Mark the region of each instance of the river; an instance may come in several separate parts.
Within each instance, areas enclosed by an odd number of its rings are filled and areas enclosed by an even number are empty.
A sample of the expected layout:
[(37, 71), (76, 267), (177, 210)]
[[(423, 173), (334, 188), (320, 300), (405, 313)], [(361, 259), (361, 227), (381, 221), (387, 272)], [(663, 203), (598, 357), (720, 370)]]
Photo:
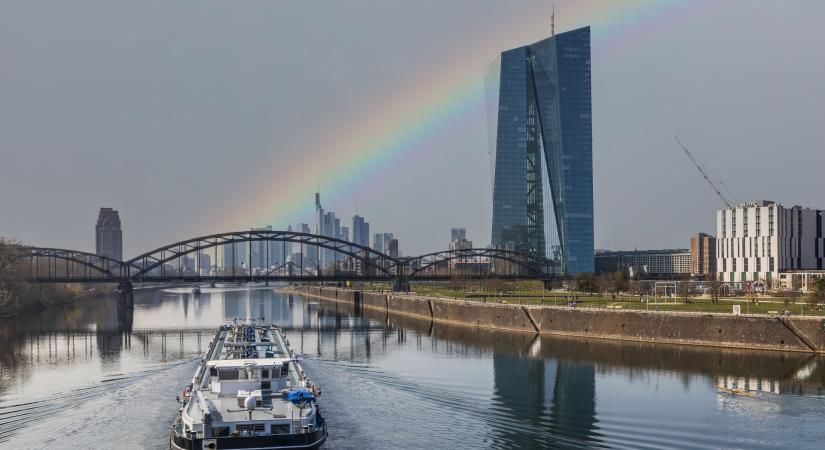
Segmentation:
[[(822, 448), (825, 437), (825, 358), (801, 354), (626, 343), (530, 335), (442, 325), (370, 311), (353, 311), (351, 306), (278, 293), (267, 287), (205, 287), (199, 297), (184, 289), (136, 289), (134, 309), (119, 307), (115, 298), (93, 299), (0, 323), (0, 448), (167, 448), (169, 428), (177, 410), (175, 395), (189, 380), (216, 327), (234, 319), (259, 318), (285, 327), (293, 348), (301, 353), (307, 374), (324, 390), (319, 402), (330, 427), (327, 449), (454, 448)], [(719, 386), (746, 387), (750, 396), (721, 392)]]

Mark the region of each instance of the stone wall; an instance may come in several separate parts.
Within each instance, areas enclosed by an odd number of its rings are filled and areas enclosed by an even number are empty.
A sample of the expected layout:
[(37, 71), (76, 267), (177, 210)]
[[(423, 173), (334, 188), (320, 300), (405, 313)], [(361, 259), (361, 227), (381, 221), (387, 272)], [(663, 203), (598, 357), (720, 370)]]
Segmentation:
[(362, 308), (437, 322), (456, 324), (465, 326), (542, 334), (644, 342), (784, 351), (825, 353), (825, 330), (822, 319), (810, 318), (781, 318), (765, 316), (736, 316), (724, 314), (694, 314), (570, 308), (549, 306), (526, 306), (475, 302), (347, 290), (342, 289), (309, 287), (306, 294), (354, 306), (348, 310), (358, 313)]

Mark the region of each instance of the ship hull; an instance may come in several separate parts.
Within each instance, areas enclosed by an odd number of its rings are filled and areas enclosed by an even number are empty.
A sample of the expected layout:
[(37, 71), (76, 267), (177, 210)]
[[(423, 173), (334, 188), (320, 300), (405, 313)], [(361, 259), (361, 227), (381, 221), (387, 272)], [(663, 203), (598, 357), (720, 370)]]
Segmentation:
[[(317, 449), (321, 447), (327, 438), (326, 426), (310, 433), (263, 436), (237, 437), (227, 437), (200, 439), (190, 439), (179, 435), (173, 427), (170, 442), (170, 448), (175, 450), (228, 449), (267, 450), (293, 449), (297, 450), (310, 449)], [(208, 446), (214, 442), (214, 446)]]

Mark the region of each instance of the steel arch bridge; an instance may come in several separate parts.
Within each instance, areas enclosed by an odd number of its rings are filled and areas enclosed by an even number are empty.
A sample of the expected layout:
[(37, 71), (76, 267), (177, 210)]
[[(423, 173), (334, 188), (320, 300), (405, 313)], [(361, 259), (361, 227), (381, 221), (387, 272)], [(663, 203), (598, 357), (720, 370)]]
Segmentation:
[[(396, 258), (363, 245), (321, 235), (288, 231), (251, 230), (216, 234), (184, 240), (149, 251), (124, 262), (85, 252), (61, 249), (33, 247), (22, 247), (21, 257), (28, 260), (30, 280), (37, 282), (78, 283), (190, 282), (243, 281), (392, 281), (398, 286), (412, 280), (441, 280), (456, 277), (479, 278), (498, 277), (503, 278), (548, 280), (560, 274), (558, 262), (533, 255), (498, 249), (467, 249), (440, 251), (416, 257)], [(266, 251), (256, 254), (261, 267), (234, 267), (218, 269), (218, 250), (237, 252), (240, 243), (249, 263), (253, 259), (252, 243), (289, 243), (299, 258), (287, 262), (286, 245), (281, 246), (281, 255), (272, 255), (272, 245), (260, 246)], [(337, 256), (333, 259), (347, 262), (345, 269), (336, 263), (323, 268), (317, 264), (323, 251)], [(209, 255), (212, 261), (211, 268), (200, 268), (202, 255)], [(304, 265), (304, 254), (312, 256)]]

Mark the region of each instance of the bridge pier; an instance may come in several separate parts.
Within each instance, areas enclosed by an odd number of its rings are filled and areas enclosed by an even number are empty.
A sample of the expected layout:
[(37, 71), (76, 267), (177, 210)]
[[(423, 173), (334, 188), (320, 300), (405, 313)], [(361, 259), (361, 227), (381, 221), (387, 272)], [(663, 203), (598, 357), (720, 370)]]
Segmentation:
[(119, 297), (118, 302), (120, 306), (124, 306), (130, 308), (134, 306), (133, 291), (133, 287), (131, 282), (127, 281), (128, 282), (121, 282), (118, 287)]

